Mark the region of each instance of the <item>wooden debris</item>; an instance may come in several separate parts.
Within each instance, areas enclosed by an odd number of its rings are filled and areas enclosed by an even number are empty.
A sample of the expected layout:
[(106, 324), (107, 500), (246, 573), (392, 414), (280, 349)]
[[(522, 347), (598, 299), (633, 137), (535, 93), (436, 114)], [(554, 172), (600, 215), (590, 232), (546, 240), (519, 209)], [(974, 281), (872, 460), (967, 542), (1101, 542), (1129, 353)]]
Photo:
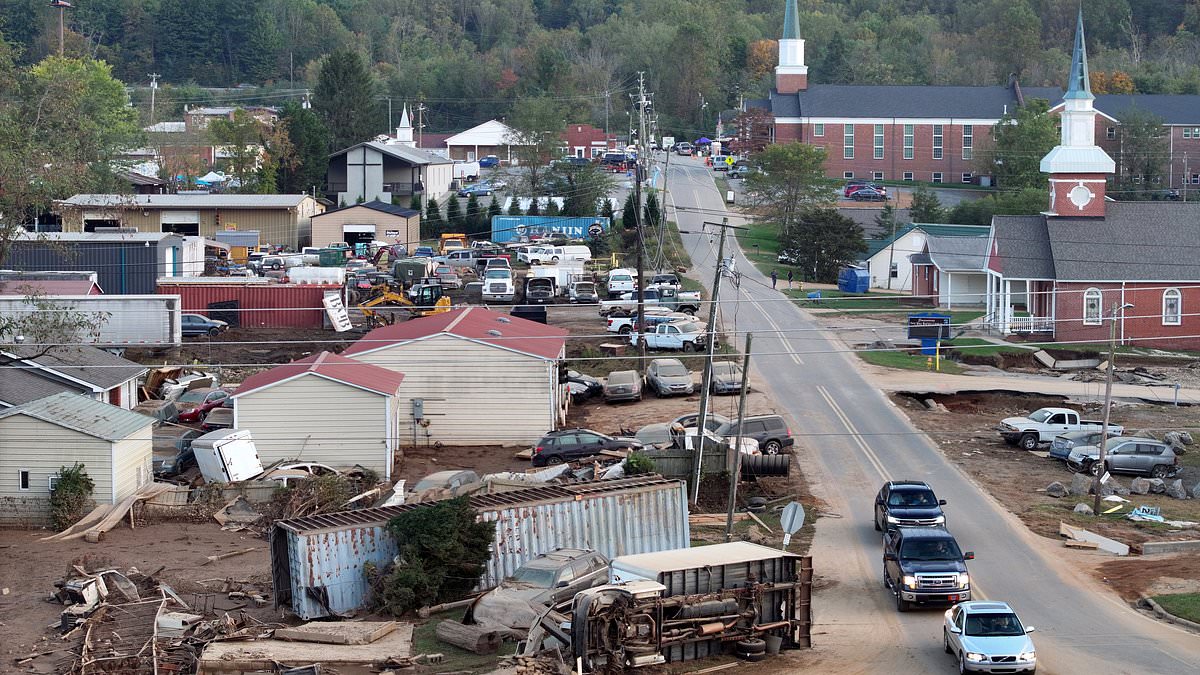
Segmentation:
[(478, 654), (492, 654), (497, 652), (502, 642), (502, 631), (498, 630), (494, 626), (486, 625), (468, 625), (453, 621), (447, 620), (439, 623), (435, 630), (436, 639)]
[(238, 556), (255, 551), (260, 550), (260, 547), (253, 547), (242, 550), (218, 555), (207, 556), (205, 562), (199, 563), (202, 566), (218, 561)]
[(349, 645), (363, 645), (372, 643), (396, 630), (398, 624), (392, 620), (383, 622), (313, 622), (299, 626), (274, 630), (273, 638), (283, 640)]

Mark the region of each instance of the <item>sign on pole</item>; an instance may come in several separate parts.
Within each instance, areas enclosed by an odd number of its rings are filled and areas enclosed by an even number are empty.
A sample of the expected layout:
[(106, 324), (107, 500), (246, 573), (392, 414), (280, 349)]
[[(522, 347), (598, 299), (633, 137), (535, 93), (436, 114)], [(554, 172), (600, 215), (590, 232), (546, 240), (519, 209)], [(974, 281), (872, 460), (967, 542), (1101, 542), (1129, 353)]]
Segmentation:
[(802, 528), (804, 524), (806, 516), (805, 510), (801, 504), (797, 502), (791, 502), (785, 507), (781, 513), (781, 526), (784, 531), (783, 545), (785, 548), (790, 544), (791, 536)]

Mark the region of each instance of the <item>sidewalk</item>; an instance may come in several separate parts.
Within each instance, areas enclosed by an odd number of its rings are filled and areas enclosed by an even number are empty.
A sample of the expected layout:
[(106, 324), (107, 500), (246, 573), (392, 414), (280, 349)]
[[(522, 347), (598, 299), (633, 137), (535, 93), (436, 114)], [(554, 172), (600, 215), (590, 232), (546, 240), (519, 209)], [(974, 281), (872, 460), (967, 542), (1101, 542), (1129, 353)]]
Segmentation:
[[(890, 369), (860, 362), (858, 367), (869, 381), (883, 391), (934, 394), (951, 394), (966, 391), (1009, 391), (1038, 394), (1065, 396), (1077, 399), (1103, 400), (1104, 382), (1080, 382), (1068, 379), (1030, 376), (954, 375), (932, 372)], [(1148, 402), (1171, 404), (1176, 399), (1174, 386), (1152, 386), (1114, 383), (1112, 393), (1114, 399), (1136, 399)], [(1181, 404), (1200, 405), (1200, 389), (1180, 388), (1177, 398)]]

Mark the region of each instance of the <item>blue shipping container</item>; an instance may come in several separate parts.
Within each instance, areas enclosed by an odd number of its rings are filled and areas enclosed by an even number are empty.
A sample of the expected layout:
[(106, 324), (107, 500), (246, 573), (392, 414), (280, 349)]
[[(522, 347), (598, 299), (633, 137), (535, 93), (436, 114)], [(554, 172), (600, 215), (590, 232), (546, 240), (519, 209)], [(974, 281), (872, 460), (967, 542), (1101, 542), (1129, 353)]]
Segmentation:
[(502, 216), (492, 217), (491, 241), (501, 243), (519, 240), (523, 236), (538, 234), (548, 235), (558, 233), (573, 239), (585, 239), (590, 238), (589, 230), (595, 225), (600, 225), (604, 232), (608, 232), (610, 225), (609, 219), (604, 217), (534, 216)]

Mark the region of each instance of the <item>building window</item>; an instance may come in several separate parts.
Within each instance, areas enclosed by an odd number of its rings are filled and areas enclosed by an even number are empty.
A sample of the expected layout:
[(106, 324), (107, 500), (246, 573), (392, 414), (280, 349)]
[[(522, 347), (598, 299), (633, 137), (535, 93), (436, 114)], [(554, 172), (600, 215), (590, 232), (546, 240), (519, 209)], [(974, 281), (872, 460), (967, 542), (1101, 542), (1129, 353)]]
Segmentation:
[(851, 171), (846, 171), (843, 175), (843, 179), (849, 180), (854, 178), (854, 173)]
[(943, 183), (943, 176), (942, 172), (932, 172), (932, 183)]
[(973, 173), (969, 172), (964, 172), (961, 177), (962, 179), (962, 183), (966, 184), (970, 184), (973, 180)]
[(1114, 126), (1110, 126), (1106, 128), (1106, 138), (1111, 140), (1116, 138), (1116, 130)]
[(962, 130), (962, 159), (967, 160), (971, 160), (973, 157), (973, 125), (963, 125)]
[(914, 159), (914, 125), (910, 124), (905, 124), (903, 130), (903, 159), (908, 160)]
[(850, 124), (844, 124), (843, 134), (844, 140), (843, 144), (844, 148), (844, 159), (854, 159), (854, 125)]
[(52, 493), (56, 490), (61, 476), (57, 475), (50, 476), (48, 480), (48, 487), (50, 492)]
[(1100, 290), (1095, 288), (1088, 288), (1084, 294), (1083, 323), (1086, 325), (1100, 325), (1102, 320), (1102, 295)]
[(1192, 129), (1192, 133), (1193, 139), (1200, 139), (1200, 127), (1193, 127)]
[(898, 264), (893, 262), (890, 266), (890, 278), (898, 278)]
[(30, 482), (31, 476), (29, 470), (19, 470), (19, 490), (25, 491), (30, 489)]
[(875, 123), (874, 128), (873, 142), (874, 146), (874, 159), (884, 159), (884, 125)]
[(903, 181), (914, 181), (914, 173), (910, 171), (903, 173)]
[(1200, 174), (1192, 174), (1191, 177), (1191, 183), (1194, 184), (1200, 184)]
[[(1183, 131), (1183, 139), (1192, 139), (1192, 129), (1184, 126)], [(1113, 132), (1113, 128), (1111, 127), (1109, 128), (1110, 134)], [(1113, 135), (1110, 135), (1109, 138), (1113, 138)]]
[(1163, 325), (1180, 325), (1182, 316), (1181, 305), (1181, 292), (1177, 289), (1173, 289), (1164, 290), (1162, 305), (1162, 321)]
[(938, 160), (943, 159), (943, 125), (933, 125), (933, 159)]
[(872, 173), (872, 180), (876, 181), (880, 181), (884, 180), (884, 172), (878, 171)]
[(824, 123), (815, 123), (813, 128), (813, 132), (814, 136), (819, 137), (823, 137), (825, 134), (825, 127)]

